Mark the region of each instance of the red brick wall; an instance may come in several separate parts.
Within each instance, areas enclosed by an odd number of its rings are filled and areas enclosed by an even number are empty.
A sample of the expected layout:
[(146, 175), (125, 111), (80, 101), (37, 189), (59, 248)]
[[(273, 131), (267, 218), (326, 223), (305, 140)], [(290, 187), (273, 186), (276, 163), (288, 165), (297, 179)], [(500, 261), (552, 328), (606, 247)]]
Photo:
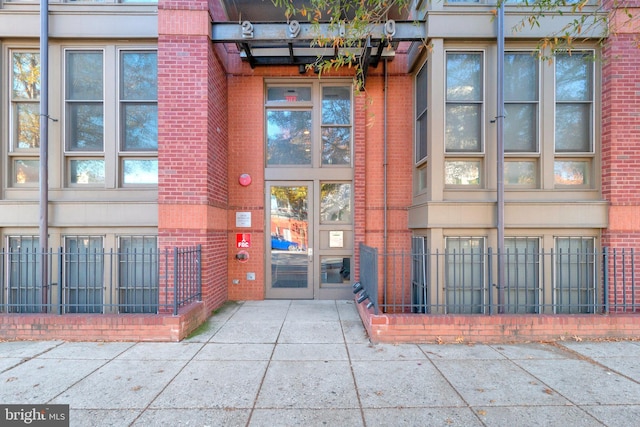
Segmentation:
[[(610, 204), (608, 229), (603, 232), (603, 245), (615, 247), (640, 247), (640, 113), (640, 72), (640, 48), (638, 41), (640, 27), (637, 22), (635, 26), (616, 26), (617, 32), (610, 37), (604, 50), (602, 100), (602, 186), (603, 196)], [(640, 14), (640, 9), (634, 9), (631, 13)]]
[(227, 173), (228, 144), (227, 93), (226, 72), (210, 39), (210, 15), (207, 1), (160, 1), (158, 15), (159, 26), (158, 51), (159, 177), (159, 246), (185, 246), (202, 245), (202, 265), (203, 299), (207, 310), (212, 310), (227, 300), (227, 222), (228, 188)]
[[(361, 127), (365, 134), (361, 142), (363, 146), (360, 153), (358, 149), (358, 127), (356, 127), (356, 209), (360, 208), (360, 215), (356, 215), (356, 233), (366, 244), (377, 248), (382, 252), (385, 247), (385, 230), (387, 251), (407, 250), (411, 243), (411, 231), (408, 227), (408, 207), (412, 204), (413, 138), (413, 79), (402, 70), (389, 66), (386, 90), (382, 64), (375, 73), (367, 78), (361, 116), (355, 119), (361, 120)], [(385, 89), (386, 93), (386, 160), (385, 157)], [(379, 265), (379, 278), (383, 277), (384, 267)], [(365, 199), (358, 204), (358, 197), (362, 193)], [(385, 188), (385, 161), (386, 163), (386, 191)], [(386, 228), (385, 225), (385, 202), (386, 204)], [(355, 280), (359, 277), (356, 270)], [(401, 55), (398, 61), (403, 62)], [(379, 286), (383, 286), (382, 279)]]
[(194, 303), (181, 309), (178, 315), (134, 314), (64, 314), (66, 315), (35, 313), (37, 314), (0, 314), (0, 338), (8, 340), (47, 340), (86, 341), (179, 341), (186, 337), (205, 321), (209, 313), (203, 303)]
[(495, 315), (489, 316), (467, 315), (440, 315), (388, 314), (374, 315), (371, 309), (366, 308), (364, 302), (357, 305), (364, 325), (372, 342), (400, 343), (404, 342), (419, 343), (498, 343), (589, 339), (606, 338), (636, 338), (640, 333), (640, 317), (635, 314), (599, 315)]
[[(236, 280), (240, 283), (229, 285), (229, 299), (234, 300), (255, 300), (264, 298), (264, 206), (265, 201), (264, 190), (264, 118), (263, 77), (233, 75), (228, 78), (229, 92), (229, 160), (228, 164), (229, 202), (228, 222), (229, 282)], [(245, 250), (249, 253), (249, 260), (243, 264), (234, 257), (239, 251), (236, 247), (236, 233), (251, 233), (251, 247)], [(236, 227), (236, 212), (251, 212), (251, 227)], [(244, 173), (249, 174), (252, 180), (251, 185), (244, 187), (239, 184), (239, 176)], [(256, 280), (247, 280), (246, 276), (248, 272), (256, 273)]]

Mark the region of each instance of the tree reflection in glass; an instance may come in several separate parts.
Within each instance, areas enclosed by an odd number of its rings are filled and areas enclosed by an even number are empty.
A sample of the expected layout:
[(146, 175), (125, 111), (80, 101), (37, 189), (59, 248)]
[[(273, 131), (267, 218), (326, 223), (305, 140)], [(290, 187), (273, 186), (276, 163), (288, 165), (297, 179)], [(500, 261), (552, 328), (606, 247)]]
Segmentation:
[(12, 55), (12, 89), (11, 93), (13, 104), (14, 124), (16, 132), (14, 134), (14, 147), (20, 149), (39, 148), (39, 118), (40, 80), (40, 57), (39, 53), (31, 52), (14, 52)]
[(321, 183), (321, 195), (320, 218), (321, 222), (343, 222), (348, 223), (352, 221), (351, 198), (351, 184), (347, 183)]
[(267, 111), (267, 165), (311, 165), (311, 111), (273, 110)]

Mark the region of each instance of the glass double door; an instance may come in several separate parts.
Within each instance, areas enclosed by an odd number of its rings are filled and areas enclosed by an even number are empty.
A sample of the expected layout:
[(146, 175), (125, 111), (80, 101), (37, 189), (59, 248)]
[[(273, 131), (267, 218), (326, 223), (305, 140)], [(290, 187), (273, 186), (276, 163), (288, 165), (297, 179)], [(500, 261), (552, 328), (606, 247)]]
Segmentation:
[[(268, 211), (266, 225), (266, 237), (268, 242), (265, 255), (267, 273), (266, 298), (299, 299), (345, 299), (352, 298), (350, 283), (350, 275), (351, 253), (345, 254), (343, 243), (338, 250), (331, 249), (323, 234), (329, 234), (319, 220), (319, 204), (323, 203), (315, 196), (324, 192), (314, 188), (314, 181), (283, 181), (281, 182), (268, 182), (266, 190)], [(345, 233), (340, 231), (343, 241)], [(349, 239), (352, 233), (346, 233)]]

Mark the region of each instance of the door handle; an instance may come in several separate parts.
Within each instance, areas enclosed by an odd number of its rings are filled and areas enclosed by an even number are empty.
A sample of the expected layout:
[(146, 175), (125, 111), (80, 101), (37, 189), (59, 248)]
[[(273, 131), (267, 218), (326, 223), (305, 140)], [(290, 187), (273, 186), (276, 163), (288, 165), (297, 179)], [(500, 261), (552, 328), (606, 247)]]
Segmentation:
[(313, 260), (313, 248), (308, 248), (308, 261), (311, 263)]

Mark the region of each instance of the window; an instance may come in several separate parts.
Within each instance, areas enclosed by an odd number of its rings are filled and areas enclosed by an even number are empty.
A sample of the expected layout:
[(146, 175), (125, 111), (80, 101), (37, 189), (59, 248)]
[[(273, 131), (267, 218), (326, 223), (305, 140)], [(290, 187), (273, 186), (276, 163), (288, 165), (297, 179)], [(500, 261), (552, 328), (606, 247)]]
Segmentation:
[(476, 153), (482, 151), (481, 125), (482, 115), (483, 92), (482, 53), (454, 53), (448, 52), (447, 56), (446, 73), (446, 113), (445, 146), (446, 152), (471, 152)]
[(158, 139), (157, 82), (157, 56), (155, 52), (143, 51), (122, 51), (120, 63), (120, 111), (121, 145), (120, 149), (122, 177), (122, 184), (158, 184), (158, 165), (157, 161)]
[(39, 181), (40, 113), (40, 56), (38, 52), (32, 51), (11, 51), (11, 137), (10, 156), (11, 186), (37, 186)]
[(416, 76), (416, 96), (415, 103), (416, 107), (415, 124), (415, 161), (418, 165), (416, 176), (417, 181), (415, 186), (417, 193), (425, 192), (428, 183), (427, 176), (427, 164), (426, 160), (428, 155), (428, 121), (428, 107), (427, 92), (428, 90), (427, 67), (425, 63)]
[(326, 284), (348, 284), (350, 281), (350, 269), (351, 259), (350, 257), (330, 256), (320, 256), (321, 268), (321, 283)]
[[(158, 179), (157, 151), (158, 145), (157, 79), (157, 52), (150, 50), (119, 50), (117, 63), (105, 63), (103, 58), (112, 56), (101, 50), (66, 50), (65, 57), (66, 150), (67, 183), (72, 186), (115, 187), (157, 185)], [(105, 92), (104, 76), (117, 75), (118, 90)], [(105, 106), (117, 103), (119, 116), (114, 120), (110, 114), (105, 115)], [(107, 165), (115, 165), (115, 170), (106, 170)], [(106, 50), (115, 50), (109, 46)]]
[(504, 137), (505, 162), (504, 177), (505, 185), (513, 186), (538, 187), (539, 126), (539, 61), (531, 52), (524, 52), (506, 52), (504, 59), (504, 94), (505, 104)]
[[(352, 167), (352, 111), (351, 86), (324, 84), (319, 86), (305, 85), (296, 86), (272, 84), (266, 88), (266, 167), (303, 167), (307, 168), (328, 167)], [(314, 118), (314, 108), (319, 109), (319, 119)]]
[(419, 162), (427, 157), (427, 110), (428, 106), (427, 97), (428, 84), (427, 75), (427, 68), (425, 63), (416, 76), (416, 129), (415, 128), (416, 136), (416, 146), (415, 151), (416, 157), (414, 161)]
[(343, 87), (323, 86), (322, 91), (322, 165), (351, 165), (351, 92), (350, 87)]
[(429, 305), (429, 284), (430, 280), (429, 273), (429, 262), (430, 255), (427, 246), (427, 241), (425, 237), (421, 236), (412, 236), (411, 255), (411, 301), (413, 313), (427, 313)]
[(35, 236), (17, 236), (9, 238), (8, 269), (8, 296), (9, 312), (29, 313), (40, 312), (43, 308), (41, 304), (43, 295), (40, 262), (39, 238)]
[(103, 77), (103, 51), (66, 51), (66, 89), (65, 93), (66, 105), (66, 151), (72, 155), (68, 159), (69, 183), (84, 185), (104, 184), (105, 180), (104, 145), (104, 110)]
[(351, 193), (351, 183), (321, 183), (320, 214), (320, 223), (352, 223)]
[[(483, 53), (449, 52), (446, 55), (446, 76), (445, 153), (449, 155), (445, 161), (445, 185), (452, 186), (481, 186), (483, 142), (482, 137), (483, 128), (482, 124), (483, 110)], [(454, 154), (458, 156), (463, 154), (472, 158), (451, 158)]]
[(556, 80), (555, 91), (556, 102), (555, 107), (555, 157), (554, 173), (556, 186), (591, 186), (592, 159), (594, 150), (593, 135), (593, 73), (593, 54), (586, 52), (575, 52), (570, 54), (558, 54), (555, 61), (555, 76)]
[(593, 238), (575, 237), (556, 238), (556, 250), (554, 286), (554, 303), (557, 313), (595, 313), (595, 292), (596, 283), (595, 270), (596, 266), (595, 257), (595, 242)]
[(485, 306), (485, 293), (484, 238), (480, 237), (447, 237), (445, 241), (445, 293), (447, 313), (462, 313), (466, 314), (483, 313)]
[(540, 301), (540, 261), (539, 238), (506, 237), (504, 241), (504, 252), (503, 256), (505, 277), (504, 312), (509, 313), (538, 313)]
[(158, 309), (159, 281), (157, 237), (151, 236), (122, 236), (118, 239), (120, 243), (119, 254), (119, 290), (120, 312), (127, 313), (156, 313)]
[(92, 236), (67, 236), (65, 240), (65, 257), (64, 294), (67, 313), (101, 313), (102, 309), (104, 289), (104, 254), (102, 237)]

